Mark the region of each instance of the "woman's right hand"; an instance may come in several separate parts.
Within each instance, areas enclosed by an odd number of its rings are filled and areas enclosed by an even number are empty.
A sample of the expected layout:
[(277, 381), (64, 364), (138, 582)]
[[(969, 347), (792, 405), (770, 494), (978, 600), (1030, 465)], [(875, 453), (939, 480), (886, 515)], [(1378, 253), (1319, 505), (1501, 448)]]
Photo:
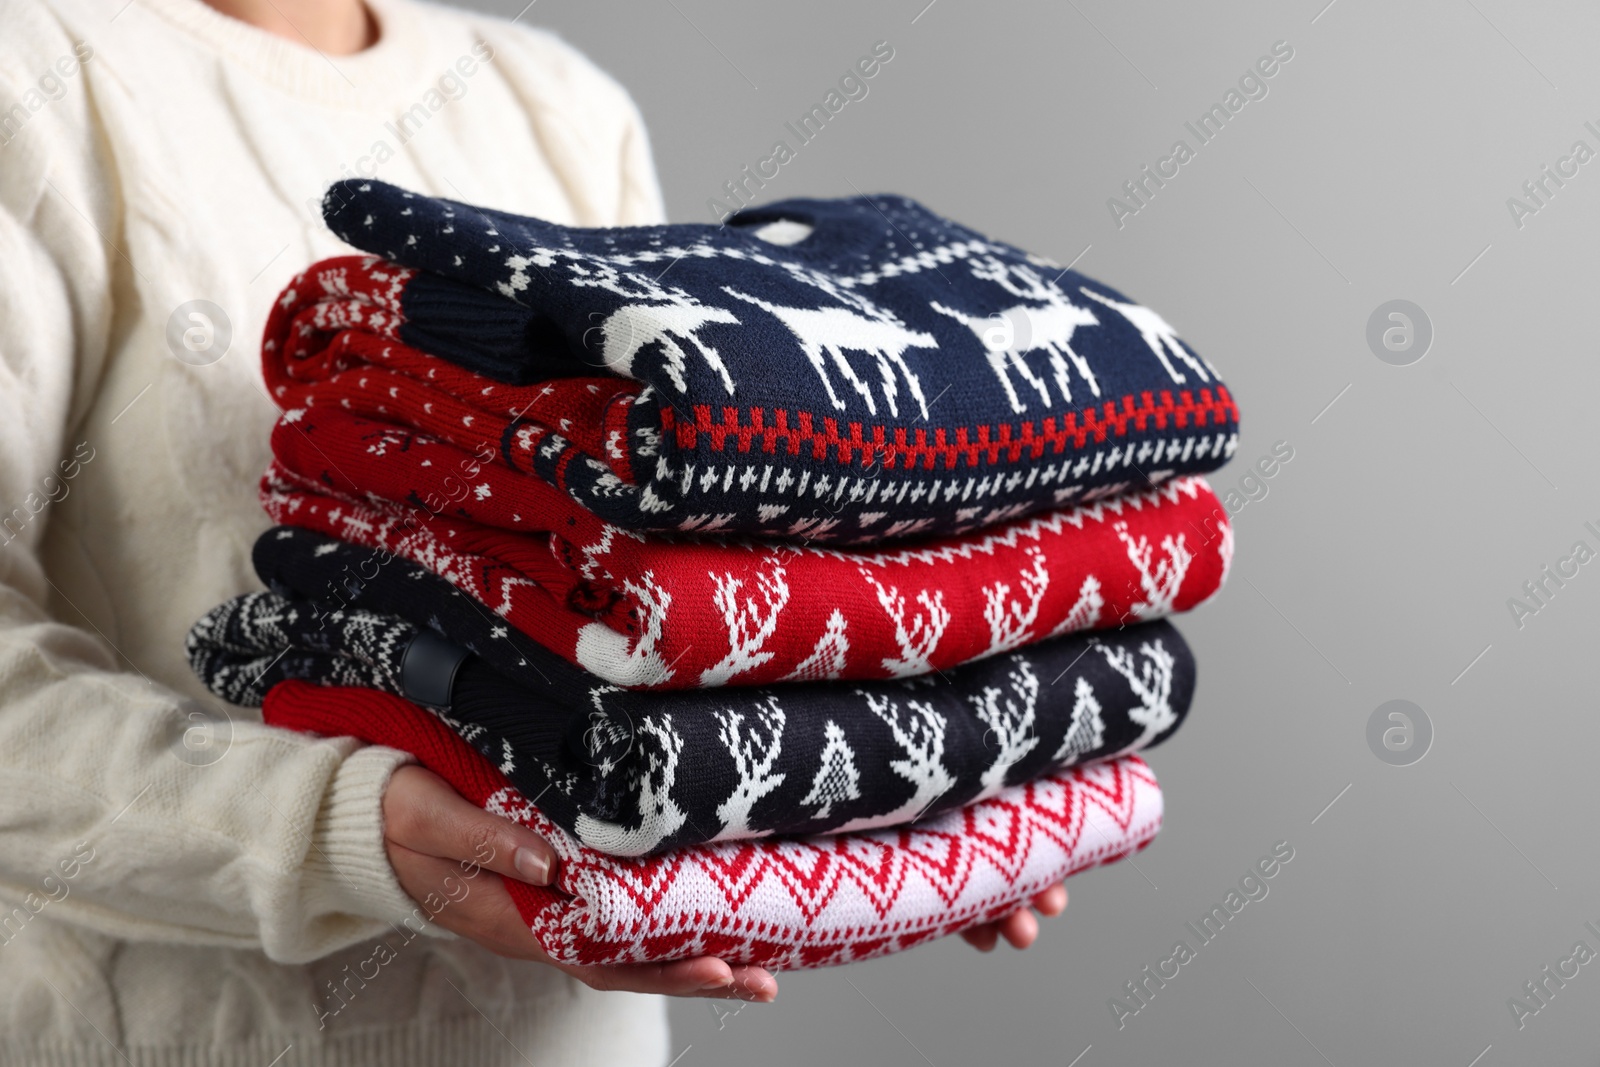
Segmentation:
[(502, 956), (545, 963), (560, 969), (594, 989), (770, 1002), (777, 994), (777, 981), (764, 968), (730, 964), (712, 956), (659, 964), (583, 966), (555, 962), (541, 949), (501, 881), (501, 876), (536, 885), (551, 885), (558, 860), (549, 843), (526, 827), (484, 811), (460, 796), (444, 779), (420, 766), (406, 765), (394, 771), (382, 800), (387, 854), (402, 889), (428, 911), (435, 923)]

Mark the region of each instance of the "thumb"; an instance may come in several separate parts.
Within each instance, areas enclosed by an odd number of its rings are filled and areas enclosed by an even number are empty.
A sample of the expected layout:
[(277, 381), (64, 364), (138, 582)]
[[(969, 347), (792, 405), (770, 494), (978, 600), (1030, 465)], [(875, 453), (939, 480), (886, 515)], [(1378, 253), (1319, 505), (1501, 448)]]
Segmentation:
[(456, 861), (466, 870), (474, 865), (525, 883), (542, 886), (552, 883), (558, 857), (549, 843), (528, 828), (484, 811), (461, 796), (442, 777), (419, 766), (408, 765), (395, 770), (383, 798), (385, 836), (390, 842), (425, 855)]

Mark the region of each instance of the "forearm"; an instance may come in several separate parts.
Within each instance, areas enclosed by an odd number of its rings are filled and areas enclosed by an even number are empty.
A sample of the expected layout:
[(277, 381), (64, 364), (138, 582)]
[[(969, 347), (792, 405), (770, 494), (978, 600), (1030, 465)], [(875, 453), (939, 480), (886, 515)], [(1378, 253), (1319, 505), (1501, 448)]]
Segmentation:
[(308, 959), (325, 954), (411, 915), (413, 906), (395, 881), (384, 854), (380, 800), (390, 774), (407, 757), (383, 748), (360, 749), (350, 740), (318, 741), (265, 727), (253, 720), (202, 717), (201, 708), (135, 675), (97, 667), (86, 654), (94, 645), (69, 627), (41, 620), (21, 621), (13, 614), (0, 636), (0, 848), (0, 894), (12, 908), (48, 899), (51, 916), (121, 937), (259, 947), (278, 960)]

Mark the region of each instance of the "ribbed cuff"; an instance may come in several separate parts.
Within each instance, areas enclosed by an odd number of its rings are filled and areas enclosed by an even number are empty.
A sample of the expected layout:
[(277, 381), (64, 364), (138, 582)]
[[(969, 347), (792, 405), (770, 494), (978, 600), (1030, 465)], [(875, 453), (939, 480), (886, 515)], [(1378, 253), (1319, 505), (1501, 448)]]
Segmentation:
[[(313, 829), (312, 846), (306, 861), (307, 894), (320, 911), (372, 918), (395, 924), (410, 920), (413, 926), (427, 915), (402, 889), (387, 858), (383, 830), (382, 796), (392, 774), (399, 767), (416, 761), (408, 752), (371, 744), (354, 750), (340, 765), (324, 797)], [(451, 936), (428, 922), (423, 930), (436, 936)]]

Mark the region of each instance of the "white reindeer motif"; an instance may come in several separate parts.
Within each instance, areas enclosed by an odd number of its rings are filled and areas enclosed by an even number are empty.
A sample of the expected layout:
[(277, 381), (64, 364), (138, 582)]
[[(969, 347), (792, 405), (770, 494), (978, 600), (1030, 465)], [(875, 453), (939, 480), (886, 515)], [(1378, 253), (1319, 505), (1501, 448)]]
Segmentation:
[(1027, 408), (1012, 383), (1009, 372), (1014, 369), (1037, 392), (1045, 406), (1052, 402), (1046, 380), (1030, 367), (1024, 356), (1040, 349), (1048, 353), (1054, 381), (1064, 401), (1071, 401), (1067, 358), (1097, 398), (1101, 394), (1098, 382), (1086, 360), (1071, 347), (1070, 341), (1078, 327), (1100, 324), (1092, 310), (1073, 304), (1057, 287), (1026, 266), (1009, 266), (990, 256), (973, 261), (971, 269), (975, 277), (996, 282), (1006, 291), (1025, 300), (1043, 300), (1043, 304), (1018, 304), (986, 317), (976, 317), (934, 301), (931, 308), (964, 324), (983, 346), (988, 364), (1004, 389), (1013, 411), (1020, 414)]
[(997, 580), (994, 585), (983, 587), (985, 602), (984, 616), (990, 627), (991, 639), (986, 656), (1013, 650), (1029, 642), (1043, 596), (1049, 585), (1049, 574), (1042, 551), (1033, 548), (1028, 554), (1032, 562), (1031, 567), (1022, 571), (1019, 580), (1021, 599), (1010, 599), (1011, 585)]
[(981, 694), (969, 697), (978, 716), (987, 727), (984, 739), (986, 747), (991, 733), (998, 741), (998, 752), (994, 761), (981, 777), (982, 788), (975, 800), (994, 796), (1004, 788), (1006, 774), (1039, 744), (1039, 738), (1034, 731), (1037, 696), (1040, 688), (1037, 677), (1024, 659), (1010, 674), (1010, 696), (997, 687), (985, 687)]
[(1141, 619), (1159, 618), (1171, 614), (1176, 596), (1180, 590), (1193, 556), (1184, 545), (1185, 534), (1163, 536), (1160, 546), (1167, 557), (1152, 568), (1152, 549), (1146, 536), (1141, 535), (1135, 540), (1128, 532), (1127, 522), (1118, 521), (1113, 528), (1124, 544), (1130, 561), (1139, 573), (1139, 582), (1146, 600), (1130, 605), (1131, 614)]
[(912, 796), (893, 811), (854, 820), (839, 827), (836, 832), (848, 832), (902, 824), (923, 815), (934, 802), (958, 783), (943, 764), (946, 720), (927, 702), (906, 701), (907, 712), (902, 714), (899, 704), (891, 698), (858, 691), (865, 700), (870, 711), (886, 724), (905, 757), (889, 762), (890, 769), (914, 786)]
[(846, 410), (846, 405), (834, 389), (824, 357), (830, 357), (839, 373), (864, 400), (869, 414), (876, 415), (876, 405), (870, 385), (860, 377), (843, 353), (847, 351), (864, 352), (876, 358), (885, 401), (891, 415), (898, 416), (896, 368), (925, 419), (928, 407), (918, 378), (902, 357), (907, 348), (937, 348), (937, 341), (927, 332), (910, 330), (884, 313), (869, 317), (844, 307), (802, 308), (778, 306), (725, 285), (723, 290), (736, 298), (767, 310), (785, 324), (799, 343), (820, 378), (835, 409)]
[(683, 744), (681, 735), (652, 719), (640, 723), (637, 738), (641, 743), (643, 767), (636, 783), (641, 823), (637, 828), (625, 829), (580, 812), (574, 829), (579, 839), (615, 855), (644, 855), (681, 828), (687, 820), (686, 814), (671, 797)]
[(1214, 377), (1217, 372), (1204, 360), (1197, 361), (1181, 343), (1175, 330), (1160, 316), (1148, 307), (1120, 302), (1079, 287), (1085, 295), (1119, 312), (1138, 332), (1175, 383), (1185, 383), (1186, 377), (1176, 370), (1167, 357), (1167, 350), (1176, 356), (1200, 377), (1201, 381), (1209, 381), (1207, 368)]
[(739, 319), (728, 309), (705, 306), (681, 288), (664, 286), (645, 275), (634, 273), (623, 274), (603, 263), (591, 269), (581, 264), (572, 264), (573, 286), (601, 288), (624, 297), (645, 302), (623, 305), (611, 313), (598, 327), (603, 341), (602, 358), (605, 365), (620, 374), (633, 377), (633, 365), (639, 353), (650, 345), (659, 344), (665, 360), (664, 369), (679, 392), (686, 392), (687, 345), (692, 346), (721, 379), (727, 393), (732, 396), (736, 387), (718, 351), (700, 339), (697, 332), (708, 323), (739, 324)]
[(718, 807), (717, 815), (724, 825), (720, 837), (733, 839), (763, 836), (771, 831), (753, 831), (750, 827), (750, 814), (756, 802), (780, 786), (786, 778), (786, 773), (773, 774), (772, 769), (781, 752), (786, 716), (775, 696), (768, 696), (745, 728), (745, 716), (731, 709), (718, 712), (719, 737), (732, 755), (739, 780), (733, 791)]
[(1140, 700), (1140, 707), (1130, 710), (1129, 718), (1142, 728), (1141, 734), (1121, 750), (1118, 755), (1140, 748), (1177, 722), (1177, 715), (1170, 703), (1171, 684), (1175, 659), (1159, 640), (1140, 644), (1139, 651), (1145, 659), (1136, 664), (1134, 655), (1123, 647), (1096, 646), (1111, 667), (1124, 677), (1133, 693)]
[(653, 571), (646, 571), (639, 580), (625, 579), (622, 587), (640, 609), (641, 617), (638, 637), (630, 643), (626, 636), (600, 622), (587, 623), (579, 631), (575, 646), (574, 658), (580, 666), (614, 684), (626, 686), (649, 686), (658, 685), (672, 678), (675, 673), (658, 651), (672, 597), (654, 580)]
[(917, 594), (917, 601), (927, 613), (917, 611), (908, 618), (906, 597), (895, 587), (884, 587), (870, 571), (864, 568), (860, 571), (864, 579), (874, 587), (880, 605), (894, 624), (900, 656), (883, 658), (882, 665), (893, 677), (910, 677), (932, 672), (931, 656), (951, 620), (951, 612), (944, 606), (942, 589), (931, 595), (924, 589)]
[(1072, 718), (1066, 735), (1052, 758), (1055, 763), (1064, 765), (1077, 762), (1085, 754), (1099, 747), (1104, 741), (1104, 726), (1101, 707), (1088, 680), (1080, 675), (1076, 680)]
[(790, 589), (783, 566), (773, 561), (769, 570), (757, 571), (756, 582), (760, 603), (754, 593), (740, 600), (739, 594), (744, 582), (732, 574), (710, 575), (714, 582), (713, 604), (721, 613), (728, 631), (729, 653), (701, 674), (701, 686), (714, 687), (725, 685), (734, 675), (759, 667), (772, 659), (775, 653), (761, 650), (776, 630), (778, 618), (789, 601)]

